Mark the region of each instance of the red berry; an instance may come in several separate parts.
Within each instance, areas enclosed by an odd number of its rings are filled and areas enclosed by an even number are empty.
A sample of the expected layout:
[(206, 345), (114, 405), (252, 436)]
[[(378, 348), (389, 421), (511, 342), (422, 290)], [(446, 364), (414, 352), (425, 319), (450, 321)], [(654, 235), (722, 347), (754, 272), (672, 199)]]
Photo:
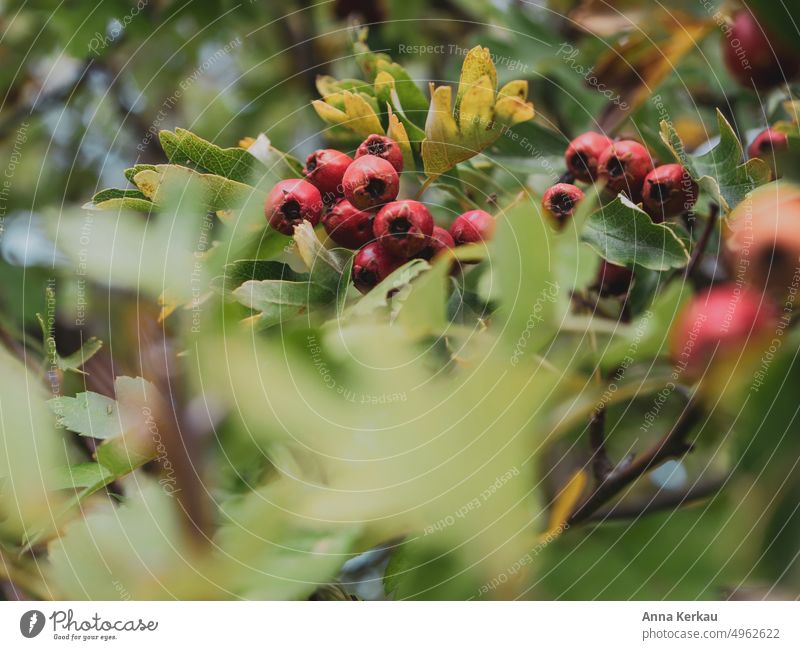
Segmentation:
[(566, 183), (559, 183), (547, 189), (543, 196), (542, 205), (546, 212), (556, 219), (560, 223), (564, 221), (574, 214), (578, 204), (583, 200), (584, 196), (583, 191), (574, 185)]
[(433, 232), (434, 223), (431, 215), (427, 208), (421, 203), (413, 200), (404, 200), (390, 203), (386, 205), (378, 212), (373, 223), (373, 233), (375, 237), (387, 251), (398, 257), (409, 258), (422, 250), (426, 245)]
[(319, 221), (323, 208), (322, 198), (318, 189), (307, 181), (299, 179), (289, 179), (280, 181), (275, 185), (265, 200), (264, 213), (270, 225), (276, 230), (286, 235), (292, 235), (295, 226), (306, 220), (315, 226)]
[(307, 180), (317, 187), (326, 203), (331, 203), (343, 194), (342, 181), (345, 172), (353, 160), (349, 156), (335, 149), (321, 149), (314, 152), (307, 157), (303, 174)]
[(682, 165), (676, 164), (667, 164), (654, 168), (645, 178), (642, 192), (643, 204), (654, 221), (661, 222), (664, 218), (690, 211), (698, 199), (699, 187)]
[(365, 155), (354, 160), (344, 174), (343, 183), (345, 198), (356, 207), (362, 210), (371, 209), (394, 200), (399, 192), (399, 179), (396, 169), (387, 161), (374, 155)]
[(631, 270), (625, 267), (613, 264), (601, 259), (601, 264), (599, 268), (595, 285), (601, 296), (619, 296), (627, 293), (634, 275)]
[(800, 70), (800, 59), (795, 52), (767, 34), (752, 14), (744, 9), (733, 16), (729, 32), (723, 33), (721, 42), (724, 63), (729, 72), (742, 86), (749, 88), (768, 89), (795, 78)]
[(606, 187), (615, 194), (623, 192), (629, 197), (635, 200), (639, 198), (645, 177), (653, 168), (653, 163), (647, 150), (642, 144), (631, 140), (622, 140), (611, 145), (601, 154), (598, 165), (598, 176), (607, 182)]
[(445, 229), (439, 226), (434, 225), (432, 234), (428, 241), (427, 245), (418, 253), (417, 257), (428, 260), (430, 260), (439, 253), (445, 250), (455, 248), (455, 243), (449, 232)]
[(456, 245), (459, 245), (490, 240), (494, 234), (495, 224), (494, 218), (488, 213), (482, 210), (476, 209), (464, 213), (460, 215), (455, 219), (450, 228), (450, 232)]
[(339, 199), (322, 218), (323, 225), (330, 238), (339, 245), (351, 249), (357, 249), (371, 241), (373, 237), (373, 230), (372, 226), (374, 214), (364, 211), (360, 211), (345, 199)]
[(695, 377), (702, 374), (716, 355), (723, 357), (733, 353), (738, 357), (749, 342), (758, 341), (764, 336), (773, 336), (777, 313), (773, 305), (761, 294), (751, 289), (729, 283), (712, 287), (694, 297), (679, 315), (670, 331), (670, 350), (674, 362), (685, 368), (688, 376)]
[(565, 160), (567, 168), (576, 179), (586, 182), (592, 182), (597, 176), (597, 166), (600, 155), (612, 144), (612, 140), (604, 135), (594, 132), (586, 132), (573, 139), (566, 149)]
[(747, 151), (750, 158), (760, 158), (768, 162), (772, 159), (775, 151), (784, 150), (788, 148), (788, 139), (787, 135), (771, 128), (767, 128), (758, 135), (749, 146)]
[(382, 158), (390, 163), (399, 174), (403, 169), (403, 154), (398, 144), (392, 139), (382, 135), (372, 134), (358, 147), (355, 156), (356, 159), (366, 155), (372, 155)]
[(367, 244), (358, 251), (354, 258), (352, 273), (353, 283), (360, 292), (366, 293), (384, 279), (393, 271), (402, 265), (403, 261), (396, 258), (377, 242), (373, 241)]

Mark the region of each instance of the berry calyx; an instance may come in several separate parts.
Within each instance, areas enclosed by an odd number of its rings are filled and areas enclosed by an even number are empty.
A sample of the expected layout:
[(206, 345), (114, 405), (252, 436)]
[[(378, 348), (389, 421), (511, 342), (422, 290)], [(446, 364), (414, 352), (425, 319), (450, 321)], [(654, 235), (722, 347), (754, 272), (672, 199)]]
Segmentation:
[(347, 169), (343, 178), (344, 197), (359, 210), (367, 210), (384, 204), (394, 200), (399, 192), (399, 178), (396, 170), (390, 163), (382, 158), (371, 155), (365, 155), (354, 160)]
[(698, 184), (692, 179), (688, 172), (681, 164), (666, 164), (655, 168), (646, 176), (643, 184), (642, 197), (644, 205), (653, 220), (657, 222), (663, 221), (667, 217), (691, 211), (697, 200), (699, 191)]
[(354, 286), (362, 293), (366, 293), (387, 277), (390, 273), (402, 265), (403, 261), (395, 257), (376, 241), (367, 244), (356, 253), (353, 264), (352, 275)]
[(308, 181), (318, 188), (325, 202), (331, 204), (336, 198), (341, 197), (343, 193), (342, 180), (345, 172), (352, 162), (351, 157), (335, 149), (321, 149), (314, 152), (307, 157), (305, 166), (302, 173)]
[(494, 233), (495, 227), (495, 220), (488, 212), (478, 209), (463, 213), (455, 219), (450, 228), (450, 233), (456, 245), (456, 246), (490, 240)]
[(372, 226), (374, 215), (368, 212), (359, 210), (345, 199), (339, 199), (322, 218), (323, 225), (330, 238), (337, 244), (346, 248), (357, 249), (365, 245), (373, 239), (373, 230)]
[(606, 188), (615, 194), (624, 193), (631, 199), (638, 200), (646, 176), (653, 168), (653, 162), (646, 148), (641, 144), (632, 140), (622, 140), (611, 145), (601, 154), (598, 164), (598, 176), (606, 181)]
[(566, 183), (557, 183), (546, 190), (543, 196), (542, 205), (545, 211), (554, 218), (560, 224), (573, 215), (578, 205), (584, 198), (584, 194), (582, 190), (574, 185)]
[(402, 151), (399, 146), (395, 141), (388, 137), (376, 134), (371, 134), (358, 148), (355, 155), (356, 159), (366, 155), (371, 155), (379, 157), (389, 162), (398, 173), (402, 172), (404, 163)]
[(748, 147), (747, 151), (749, 158), (759, 158), (767, 162), (771, 162), (776, 151), (784, 150), (788, 148), (788, 139), (787, 135), (771, 128), (770, 127), (758, 134)]
[(373, 233), (375, 237), (387, 251), (398, 257), (408, 258), (420, 252), (427, 244), (433, 232), (434, 224), (432, 216), (428, 210), (422, 203), (411, 200), (404, 200), (390, 203), (381, 208), (377, 214), (373, 223)]
[(732, 282), (714, 286), (693, 297), (680, 314), (670, 331), (670, 349), (673, 361), (691, 377), (700, 377), (716, 357), (728, 361), (738, 358), (746, 347), (760, 343), (764, 336), (773, 337), (777, 314), (773, 305), (760, 293), (746, 287), (740, 287)]
[(725, 65), (730, 74), (743, 86), (747, 88), (768, 89), (795, 78), (800, 70), (800, 58), (795, 52), (767, 34), (763, 27), (749, 11), (743, 10), (735, 14), (730, 23), (730, 30), (722, 36), (722, 52)]
[(301, 179), (289, 179), (278, 182), (270, 192), (265, 201), (264, 208), (265, 215), (271, 227), (286, 235), (293, 235), (294, 227), (306, 220), (315, 225), (319, 222), (323, 209), (323, 202), (319, 190), (309, 182)]
[(416, 256), (429, 261), (442, 251), (455, 248), (455, 243), (449, 232), (445, 229), (439, 226), (434, 225), (432, 233), (425, 247)]
[(570, 142), (565, 153), (565, 162), (568, 170), (576, 179), (587, 183), (592, 182), (597, 176), (598, 161), (602, 153), (614, 142), (606, 136), (595, 132), (587, 132), (578, 136)]
[(601, 264), (598, 270), (595, 283), (595, 287), (601, 296), (620, 296), (626, 294), (630, 287), (633, 278), (633, 274), (631, 270), (625, 267), (613, 264), (605, 260), (601, 260)]

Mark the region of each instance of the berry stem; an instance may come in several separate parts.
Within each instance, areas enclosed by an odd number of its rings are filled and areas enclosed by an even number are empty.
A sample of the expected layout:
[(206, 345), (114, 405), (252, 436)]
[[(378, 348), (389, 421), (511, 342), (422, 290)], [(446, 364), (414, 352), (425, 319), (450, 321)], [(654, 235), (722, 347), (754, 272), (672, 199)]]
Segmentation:
[(704, 230), (699, 241), (693, 250), (685, 272), (685, 277), (691, 277), (707, 247), (712, 233), (716, 225), (718, 219), (720, 207), (715, 203), (711, 205), (709, 216), (706, 222)]

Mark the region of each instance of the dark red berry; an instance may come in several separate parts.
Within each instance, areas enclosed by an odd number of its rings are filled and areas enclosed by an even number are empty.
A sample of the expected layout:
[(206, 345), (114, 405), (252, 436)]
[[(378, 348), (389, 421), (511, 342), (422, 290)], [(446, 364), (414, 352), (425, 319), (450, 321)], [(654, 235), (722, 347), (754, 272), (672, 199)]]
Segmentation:
[(653, 162), (646, 148), (641, 144), (632, 140), (623, 140), (612, 144), (601, 154), (598, 164), (598, 177), (606, 181), (606, 188), (614, 194), (624, 193), (631, 199), (638, 200), (646, 176), (653, 168)]
[(723, 33), (721, 42), (724, 63), (729, 72), (742, 86), (749, 88), (768, 89), (794, 79), (800, 71), (800, 58), (797, 53), (776, 39), (769, 36), (751, 13), (747, 9), (734, 14), (728, 33)]
[(393, 271), (402, 265), (403, 261), (395, 257), (376, 241), (367, 244), (358, 251), (354, 258), (352, 274), (353, 283), (360, 292), (366, 293), (384, 279)]
[(612, 140), (604, 135), (594, 132), (586, 132), (573, 139), (566, 149), (565, 160), (567, 168), (578, 181), (591, 182), (597, 178), (597, 168), (599, 159), (602, 153), (612, 144)]
[(394, 200), (399, 192), (399, 179), (396, 169), (387, 161), (374, 155), (365, 155), (354, 160), (344, 174), (343, 182), (345, 198), (357, 208), (363, 210), (374, 208)]
[(380, 209), (373, 223), (373, 234), (383, 247), (397, 257), (408, 258), (418, 253), (426, 246), (433, 232), (434, 223), (431, 215), (427, 208), (421, 203), (413, 200), (404, 200), (390, 203)]
[(314, 226), (319, 222), (323, 209), (322, 197), (318, 189), (310, 183), (301, 179), (289, 179), (280, 181), (275, 185), (265, 200), (264, 209), (265, 216), (272, 228), (286, 235), (292, 235), (295, 227), (307, 219)]
[(494, 218), (488, 213), (482, 210), (476, 209), (464, 213), (460, 215), (455, 219), (450, 228), (450, 233), (457, 246), (464, 244), (473, 243), (490, 240), (494, 234), (495, 226)]
[(561, 223), (574, 214), (578, 204), (583, 200), (584, 196), (583, 191), (574, 185), (566, 183), (559, 183), (547, 189), (543, 196), (542, 205), (545, 211)]
[(750, 158), (759, 158), (768, 162), (772, 159), (775, 151), (784, 150), (788, 148), (788, 139), (787, 135), (771, 128), (769, 128), (758, 134), (758, 135), (749, 146), (747, 151)]
[(428, 260), (430, 260), (442, 251), (455, 248), (455, 243), (449, 232), (445, 229), (439, 226), (434, 225), (432, 234), (428, 241), (427, 245), (417, 254), (417, 257)]
[(349, 156), (335, 149), (321, 149), (314, 152), (307, 157), (303, 173), (307, 180), (318, 188), (325, 202), (330, 204), (337, 198), (343, 195), (342, 179), (352, 160)]
[(628, 292), (633, 277), (633, 273), (630, 269), (602, 260), (599, 268), (595, 285), (601, 296), (617, 296), (625, 294)]
[(729, 361), (731, 354), (736, 360), (750, 344), (762, 342), (764, 337), (774, 336), (777, 311), (773, 305), (764, 295), (745, 286), (738, 286), (734, 282), (714, 286), (692, 298), (677, 318), (670, 331), (670, 350), (674, 363), (682, 365), (690, 378), (702, 375), (715, 357)]
[(373, 237), (373, 230), (372, 226), (374, 214), (364, 211), (360, 211), (345, 199), (339, 199), (322, 218), (323, 226), (332, 240), (339, 245), (351, 249), (357, 249), (371, 241)]
[(645, 178), (642, 191), (643, 204), (654, 221), (661, 222), (664, 218), (691, 211), (698, 198), (699, 187), (682, 165), (676, 164), (667, 164), (654, 168)]
[(392, 139), (382, 135), (372, 134), (358, 147), (355, 155), (356, 159), (366, 155), (372, 155), (382, 158), (390, 163), (399, 174), (403, 169), (403, 154), (398, 144)]

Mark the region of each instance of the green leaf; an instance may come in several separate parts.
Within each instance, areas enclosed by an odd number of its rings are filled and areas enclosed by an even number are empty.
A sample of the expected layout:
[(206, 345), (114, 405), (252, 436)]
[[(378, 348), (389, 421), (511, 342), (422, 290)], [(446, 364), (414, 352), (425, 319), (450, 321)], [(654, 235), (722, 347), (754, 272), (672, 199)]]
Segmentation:
[(122, 434), (121, 425), (116, 400), (94, 392), (84, 392), (72, 397), (61, 396), (48, 400), (48, 404), (53, 412), (57, 415), (59, 424), (74, 432), (84, 436), (102, 439), (109, 439)]
[[(353, 255), (351, 251), (340, 249), (329, 250), (323, 246), (310, 223), (305, 221), (294, 228), (294, 237), (298, 252), (309, 271), (309, 282), (330, 293), (337, 294), (341, 288), (343, 272), (347, 260)], [(349, 279), (348, 277), (345, 281), (345, 290)]]
[(260, 312), (259, 321), (262, 326), (270, 327), (306, 312), (313, 306), (321, 304), (328, 304), (334, 300), (335, 294), (320, 286), (311, 282), (303, 282), (280, 280), (246, 281), (233, 292), (234, 297), (243, 305)]
[(126, 178), (129, 182), (133, 183), (135, 175), (141, 171), (148, 170), (156, 170), (156, 165), (150, 164), (137, 164), (132, 167), (124, 170), (124, 174)]
[(276, 261), (255, 259), (257, 260), (238, 260), (224, 265), (224, 275), (214, 279), (225, 291), (232, 291), (247, 281), (276, 280), (303, 281), (308, 279), (308, 274), (295, 272), (289, 265)]
[(441, 334), (448, 327), (447, 308), (447, 293), (450, 286), (449, 278), (453, 260), (449, 255), (442, 255), (432, 266), (430, 270), (413, 280), (410, 285), (411, 289), (407, 296), (401, 298), (402, 293), (393, 299), (393, 306), (399, 304), (400, 307), (396, 321), (405, 328), (411, 336), (416, 337)]
[(264, 166), (247, 150), (239, 147), (223, 148), (205, 140), (185, 129), (176, 128), (174, 132), (163, 130), (159, 133), (160, 142), (171, 163), (186, 166), (195, 165), (200, 170), (242, 183), (253, 185), (266, 173)]
[(96, 204), (112, 199), (135, 198), (147, 200), (147, 198), (141, 191), (134, 189), (105, 189), (95, 194), (92, 198), (92, 202)]
[(62, 467), (55, 470), (53, 489), (72, 489), (101, 487), (109, 482), (113, 479), (113, 474), (101, 464), (90, 462), (80, 464)]
[(57, 365), (61, 370), (68, 371), (80, 372), (79, 369), (90, 359), (99, 352), (103, 345), (102, 341), (95, 337), (90, 337), (83, 345), (80, 349), (67, 356), (58, 356), (57, 361)]
[(388, 308), (390, 304), (390, 293), (394, 293), (406, 286), (415, 278), (431, 267), (427, 261), (420, 259), (415, 259), (409, 261), (394, 271), (347, 310), (345, 317), (366, 315), (380, 309)]
[(621, 194), (612, 202), (596, 211), (587, 219), (580, 239), (589, 245), (602, 257), (612, 263), (623, 266), (636, 265), (658, 271), (681, 268), (687, 264), (689, 256), (684, 244), (668, 226), (654, 223), (646, 213)]
[(157, 165), (155, 170), (143, 170), (134, 175), (134, 181), (145, 196), (157, 204), (167, 199), (170, 188), (179, 191), (189, 183), (196, 182), (204, 190), (201, 197), (208, 209), (215, 210), (235, 209), (241, 207), (253, 193), (262, 193), (248, 185), (213, 174), (204, 174), (176, 165)]
[(718, 202), (724, 214), (728, 214), (753, 188), (770, 181), (772, 172), (767, 164), (759, 159), (751, 159), (743, 163), (743, 148), (731, 126), (719, 110), (717, 114), (720, 133), (720, 142), (707, 153), (697, 156), (687, 154), (679, 137), (672, 124), (665, 120), (661, 122), (661, 138), (671, 151), (675, 159), (687, 169), (692, 178)]

